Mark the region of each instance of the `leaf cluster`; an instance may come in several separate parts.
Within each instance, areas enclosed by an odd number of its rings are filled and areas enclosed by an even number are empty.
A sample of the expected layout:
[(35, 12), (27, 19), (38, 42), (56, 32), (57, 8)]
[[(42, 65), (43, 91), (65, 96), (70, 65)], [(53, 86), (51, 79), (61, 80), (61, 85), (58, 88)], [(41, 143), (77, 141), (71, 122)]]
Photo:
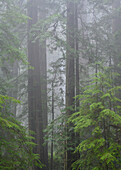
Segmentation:
[(121, 101), (117, 96), (121, 88), (120, 86), (113, 86), (112, 82), (109, 77), (110, 77), (109, 74), (113, 74), (112, 72), (108, 72), (107, 74), (106, 69), (104, 72), (100, 72), (95, 75), (97, 76), (92, 78), (89, 85), (84, 88), (83, 94), (78, 96), (80, 100), (80, 108), (79, 112), (74, 113), (69, 119), (69, 122), (72, 122), (74, 125), (74, 130), (80, 134), (81, 138), (80, 144), (77, 147), (75, 151), (80, 153), (80, 159), (76, 161), (73, 165), (73, 169), (80, 169), (78, 168), (85, 169), (98, 169), (102, 170), (106, 168), (107, 167), (110, 169), (115, 169), (121, 167), (121, 158), (120, 154), (121, 148), (121, 138), (120, 134), (121, 126), (121, 118), (120, 114), (121, 110), (120, 103), (121, 105)]
[(36, 144), (33, 142), (32, 143), (33, 137), (29, 135), (26, 129), (21, 124), (21, 123), (14, 118), (13, 115), (6, 111), (10, 110), (7, 108), (10, 101), (19, 103), (19, 101), (18, 101), (13, 98), (6, 96), (0, 95), (0, 169), (27, 169), (35, 164), (37, 164), (37, 166), (42, 167), (42, 165), (40, 161), (39, 160), (39, 155), (33, 153), (33, 148), (34, 148)]

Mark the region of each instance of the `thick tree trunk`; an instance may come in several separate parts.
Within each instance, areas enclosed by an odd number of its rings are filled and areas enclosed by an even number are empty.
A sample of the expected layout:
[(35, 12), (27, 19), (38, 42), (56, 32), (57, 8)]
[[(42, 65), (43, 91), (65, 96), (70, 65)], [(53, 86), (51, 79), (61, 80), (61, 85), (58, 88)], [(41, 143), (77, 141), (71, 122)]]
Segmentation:
[[(35, 136), (35, 141), (34, 141), (37, 145), (34, 150), (34, 152), (40, 155), (40, 158), (41, 162), (45, 164), (45, 158), (44, 149), (43, 142), (44, 144), (43, 133), (43, 122), (45, 122), (44, 117), (43, 119), (42, 104), (42, 97), (41, 99), (42, 91), (41, 81), (40, 64), (41, 62), (42, 50), (40, 54), (40, 51), (39, 40), (33, 41), (32, 36), (30, 31), (34, 24), (36, 24), (38, 20), (38, 4), (39, 0), (30, 0), (28, 4), (28, 16), (32, 18), (28, 20), (28, 30), (29, 34), (28, 39), (28, 60), (33, 69), (29, 69), (28, 76), (28, 98), (29, 116), (29, 129), (35, 132), (34, 138)], [(34, 167), (34, 170), (38, 169), (40, 168)], [(45, 169), (47, 168), (43, 168), (41, 169)]]
[[(42, 41), (40, 41), (39, 51), (40, 59), (40, 66), (41, 82), (41, 93), (42, 109), (42, 115), (43, 125), (43, 129), (45, 129), (47, 127), (48, 123), (47, 105), (47, 68), (46, 51), (46, 40)], [(39, 19), (41, 20), (45, 20), (46, 18), (46, 10), (45, 5), (46, 7), (46, 1), (44, 0), (39, 0), (38, 4), (39, 6)], [(48, 144), (44, 145), (44, 163), (46, 166), (45, 170), (46, 169), (48, 169)], [(45, 136), (45, 133), (42, 134)]]
[[(46, 57), (46, 43), (45, 41), (41, 43), (40, 46), (40, 64), (41, 80), (41, 95), (42, 107), (42, 111), (43, 127), (43, 131), (47, 126), (48, 122), (47, 107), (47, 72)], [(44, 146), (44, 163), (48, 168), (48, 144), (47, 144), (45, 145)], [(45, 136), (44, 132), (43, 135)]]
[[(78, 32), (78, 2), (75, 2), (75, 47), (76, 55), (76, 59), (75, 63), (76, 61), (76, 66), (75, 70), (76, 74), (75, 80), (76, 88), (76, 96), (78, 96), (80, 92), (79, 88), (80, 86), (80, 81), (79, 83), (80, 78), (79, 71), (80, 66), (79, 65), (79, 42), (78, 35), (79, 37)], [(79, 145), (80, 141), (80, 134), (78, 133), (76, 133), (75, 136), (76, 147)], [(77, 97), (76, 100), (75, 111), (78, 112), (79, 110), (79, 104), (80, 106), (79, 100)], [(75, 155), (75, 160), (78, 160), (80, 156), (79, 152), (78, 154), (77, 152)]]
[[(74, 18), (75, 20), (74, 13), (74, 2), (69, 0), (67, 2), (67, 50), (66, 67), (66, 101), (67, 115), (70, 116), (74, 111), (74, 105), (75, 87), (75, 75), (74, 62), (75, 54), (74, 33)], [(71, 170), (71, 164), (73, 163), (74, 159), (73, 151), (70, 149), (68, 148), (73, 148), (73, 145), (72, 145), (74, 137), (74, 132), (69, 132), (69, 129), (71, 125), (70, 124), (67, 128), (67, 136), (70, 138), (67, 141), (67, 160), (65, 168), (65, 170)]]

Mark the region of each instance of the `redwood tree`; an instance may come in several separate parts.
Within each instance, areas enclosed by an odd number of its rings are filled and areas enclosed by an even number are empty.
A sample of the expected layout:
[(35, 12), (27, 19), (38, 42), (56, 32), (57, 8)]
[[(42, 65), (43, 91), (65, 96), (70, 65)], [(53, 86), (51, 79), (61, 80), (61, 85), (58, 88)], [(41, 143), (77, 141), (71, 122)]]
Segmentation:
[[(74, 38), (74, 23), (75, 25), (74, 18), (75, 20), (74, 13), (74, 1), (72, 1), (68, 0), (67, 3), (67, 43), (66, 60), (66, 101), (67, 115), (69, 116), (73, 113), (74, 109), (73, 104), (74, 104), (75, 88), (75, 77), (74, 60), (74, 53), (75, 49)], [(67, 143), (67, 148), (66, 161), (65, 170), (69, 170), (71, 169), (71, 165), (73, 161), (73, 152), (70, 148), (72, 147), (72, 139), (74, 138), (74, 134), (73, 132), (69, 132), (69, 129), (71, 125), (68, 125), (67, 130), (67, 134), (68, 138)]]
[[(45, 100), (46, 98), (46, 82), (43, 83), (42, 77), (46, 78), (46, 50), (45, 45), (47, 44), (40, 43), (39, 38), (36, 37), (36, 30), (35, 28), (39, 18), (39, 10), (41, 10), (40, 5), (40, 1), (38, 0), (30, 0), (28, 4), (28, 15), (30, 18), (28, 21), (28, 33), (29, 31), (28, 38), (28, 60), (30, 64), (33, 68), (29, 69), (28, 76), (28, 98), (29, 118), (29, 129), (35, 132), (34, 136), (35, 138), (35, 142), (37, 145), (35, 148), (34, 152), (40, 155), (40, 159), (42, 163), (47, 165), (47, 151), (47, 147), (43, 146), (44, 140), (44, 135), (43, 131), (47, 122), (47, 112), (44, 116), (43, 111), (44, 108), (46, 111), (46, 99), (44, 104), (42, 101), (42, 96), (45, 95)], [(47, 166), (42, 168), (47, 170)], [(34, 169), (38, 169), (35, 166)], [(43, 93), (43, 89), (45, 90)], [(45, 66), (44, 68), (42, 67)]]

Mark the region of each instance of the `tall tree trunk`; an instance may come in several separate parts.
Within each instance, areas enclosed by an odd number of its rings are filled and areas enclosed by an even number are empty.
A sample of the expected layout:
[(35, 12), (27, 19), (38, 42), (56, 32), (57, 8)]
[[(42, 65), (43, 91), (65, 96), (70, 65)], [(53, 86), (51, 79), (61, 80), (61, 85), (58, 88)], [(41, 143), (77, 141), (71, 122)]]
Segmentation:
[[(39, 51), (40, 59), (40, 66), (41, 82), (41, 93), (42, 109), (42, 115), (43, 125), (43, 129), (45, 129), (46, 128), (48, 123), (47, 106), (47, 68), (46, 51), (46, 40), (42, 41), (40, 41)], [(39, 19), (41, 20), (45, 20), (46, 18), (46, 0), (39, 0)], [(45, 170), (46, 169), (48, 169), (48, 144), (47, 144), (45, 145), (44, 146), (44, 156), (43, 154), (44, 159), (44, 163), (46, 166)], [(45, 136), (45, 133), (42, 134)]]
[[(28, 24), (28, 30), (29, 34), (28, 39), (28, 60), (33, 69), (29, 69), (28, 76), (28, 99), (29, 117), (29, 129), (35, 132), (34, 138), (35, 136), (35, 141), (34, 141), (37, 145), (34, 150), (34, 152), (40, 155), (40, 159), (42, 163), (45, 163), (44, 156), (44, 149), (43, 142), (44, 144), (43, 133), (43, 122), (42, 105), (41, 92), (42, 94), (41, 87), (41, 81), (40, 76), (41, 78), (40, 69), (40, 50), (39, 41), (38, 39), (33, 41), (32, 37), (31, 32), (32, 27), (37, 23), (38, 19), (38, 4), (39, 0), (30, 0), (28, 4), (28, 16), (32, 19), (29, 19)], [(35, 167), (32, 169), (37, 170), (40, 168)], [(43, 170), (46, 168), (42, 168)]]
[[(75, 45), (76, 57), (75, 61), (76, 59), (75, 63), (76, 61), (75, 71), (76, 73), (75, 80), (76, 96), (78, 96), (80, 92), (79, 88), (80, 86), (79, 79), (80, 81), (79, 68), (80, 68), (79, 65), (79, 42), (78, 35), (79, 37), (78, 32), (78, 1), (76, 1), (75, 4)], [(76, 148), (79, 144), (80, 142), (80, 134), (78, 133), (76, 133), (75, 136)], [(75, 111), (78, 112), (79, 110), (79, 104), (80, 106), (79, 100), (80, 99), (76, 98), (76, 102)], [(79, 152), (78, 154), (77, 152), (75, 155), (75, 160), (78, 160), (80, 156)]]
[[(74, 105), (75, 87), (75, 76), (74, 61), (75, 55), (74, 48), (75, 50), (74, 37), (74, 23), (75, 25), (74, 18), (75, 20), (74, 13), (74, 2), (69, 0), (67, 2), (67, 44), (66, 67), (66, 101), (67, 115), (70, 116), (74, 111)], [(70, 149), (68, 148), (73, 148), (72, 141), (73, 143), (74, 136), (74, 132), (69, 132), (69, 127), (71, 127), (71, 125), (70, 124), (67, 128), (67, 136), (70, 138), (67, 141), (67, 163), (65, 169), (66, 170), (71, 170), (71, 164), (73, 163), (74, 159), (73, 151)]]
[[(46, 43), (45, 41), (41, 43), (40, 46), (40, 66), (41, 78), (40, 82), (41, 80), (41, 94), (42, 108), (42, 112), (43, 126), (43, 130), (47, 127), (48, 121), (47, 106), (47, 72), (46, 57)], [(44, 163), (48, 168), (48, 144), (47, 144), (45, 145), (44, 146)], [(45, 135), (45, 133), (42, 134), (44, 135), (43, 138)]]
[[(115, 0), (113, 3), (114, 16), (112, 30), (113, 30), (114, 40), (114, 48), (115, 52), (113, 60), (114, 62), (114, 67), (115, 71), (119, 73), (118, 79), (117, 77), (115, 80), (116, 85), (119, 85), (120, 87), (121, 83), (121, 62), (120, 64), (121, 60), (121, 11), (118, 9), (121, 8), (121, 1), (119, 0)], [(116, 96), (119, 97), (121, 100), (121, 92)]]
[[(52, 129), (52, 134), (51, 147), (51, 157), (50, 170), (53, 170), (53, 148), (54, 150), (53, 146), (54, 142), (53, 144), (53, 137), (54, 133), (53, 130), (53, 126)], [(52, 123), (54, 120), (54, 81), (52, 81)]]
[[(75, 79), (76, 85), (76, 96), (79, 95), (79, 47), (78, 32), (78, 2), (75, 2), (75, 44), (76, 58), (76, 79), (75, 77), (76, 81)], [(76, 112), (78, 109), (79, 105), (79, 101), (77, 98), (76, 100)]]

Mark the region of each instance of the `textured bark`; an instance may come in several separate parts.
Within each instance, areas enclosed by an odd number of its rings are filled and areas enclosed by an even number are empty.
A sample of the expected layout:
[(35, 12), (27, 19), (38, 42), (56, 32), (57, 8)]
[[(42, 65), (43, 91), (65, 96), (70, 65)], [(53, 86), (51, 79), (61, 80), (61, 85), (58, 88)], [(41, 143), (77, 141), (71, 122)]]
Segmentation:
[[(28, 16), (32, 18), (28, 20), (28, 30), (29, 34), (28, 39), (28, 60), (30, 64), (34, 69), (29, 69), (28, 76), (28, 99), (29, 117), (29, 129), (35, 132), (34, 138), (35, 136), (35, 141), (34, 141), (37, 145), (34, 150), (34, 152), (40, 155), (40, 159), (43, 164), (45, 164), (46, 163), (45, 158), (44, 145), (43, 147), (44, 139), (43, 140), (44, 135), (43, 132), (45, 120), (44, 121), (42, 107), (42, 97), (41, 99), (42, 93), (42, 86), (43, 86), (41, 82), (41, 72), (40, 74), (41, 68), (40, 63), (42, 63), (43, 52), (44, 51), (40, 50), (39, 40), (37, 40), (33, 41), (32, 36), (30, 32), (33, 25), (37, 23), (38, 19), (38, 6), (39, 0), (30, 0), (28, 4)], [(36, 170), (40, 169), (36, 167), (32, 168), (35, 170), (38, 169)], [(44, 167), (43, 170), (48, 169)]]

